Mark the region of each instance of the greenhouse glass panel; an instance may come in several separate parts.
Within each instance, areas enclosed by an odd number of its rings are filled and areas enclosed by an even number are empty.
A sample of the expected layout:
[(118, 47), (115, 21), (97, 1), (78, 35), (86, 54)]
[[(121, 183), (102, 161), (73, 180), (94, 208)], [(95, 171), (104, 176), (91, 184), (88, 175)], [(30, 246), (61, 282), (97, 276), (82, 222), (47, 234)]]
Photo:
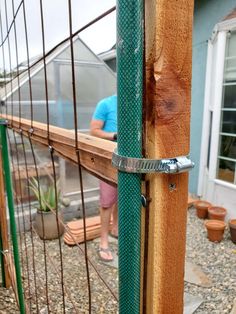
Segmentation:
[[(97, 56), (78, 38), (74, 42), (73, 46), (74, 50), (74, 59), (77, 119), (79, 131), (88, 131), (90, 122), (96, 105), (100, 100), (116, 93), (116, 74)], [(35, 59), (30, 60), (31, 67), (29, 71), (25, 70), (16, 78), (0, 90), (1, 112), (16, 116), (21, 115), (22, 118), (31, 119), (31, 113), (33, 116), (33, 120), (47, 124), (47, 107), (45, 87), (44, 61)], [(48, 95), (49, 117), (49, 124), (69, 129), (74, 129), (74, 103), (72, 85), (72, 71), (70, 42), (68, 41), (59, 46), (45, 59), (46, 65)], [(76, 201), (80, 200), (81, 195), (80, 191), (78, 171), (78, 166), (72, 164), (55, 156), (55, 160), (56, 170), (59, 178), (63, 193)], [(41, 182), (50, 182), (53, 174), (51, 162), (48, 149), (35, 145), (36, 162), (39, 168), (39, 174)], [(98, 180), (83, 170), (83, 177), (85, 197), (98, 200)], [(35, 176), (34, 165), (31, 149), (29, 143), (26, 143), (26, 152), (29, 165), (32, 169), (32, 176)], [(20, 136), (18, 149), (21, 155), (20, 161), (22, 168), (22, 172), (24, 167), (21, 149)], [(30, 73), (31, 78), (32, 100), (30, 96), (30, 83), (28, 75)], [(24, 62), (26, 69), (29, 62)], [(23, 180), (24, 187), (27, 186), (25, 180)], [(24, 193), (28, 192), (24, 189)]]
[[(76, 107), (78, 123), (78, 128), (83, 130), (88, 129), (93, 112), (97, 103), (103, 98), (111, 95), (116, 92), (116, 74), (101, 60), (78, 38), (74, 42), (74, 56), (76, 99)], [(74, 129), (74, 104), (72, 85), (72, 74), (71, 57), (70, 42), (68, 41), (55, 49), (53, 53), (45, 59), (46, 66), (49, 113), (49, 123), (63, 128)], [(8, 104), (7, 108), (9, 113), (19, 117), (21, 111), (21, 116), (27, 119), (31, 119), (31, 104), (29, 82), (27, 77), (28, 71), (23, 71), (19, 78), (20, 84), (20, 90), (17, 77), (11, 83), (7, 85), (7, 93), (1, 92), (1, 100)], [(30, 70), (32, 91), (32, 97), (33, 119), (39, 122), (47, 123), (47, 109), (45, 86), (44, 62), (41, 60), (33, 65)], [(11, 86), (15, 86), (13, 92), (11, 92)], [(19, 105), (19, 91), (21, 101)]]
[[(81, 60), (79, 61), (96, 62), (101, 62), (101, 61), (85, 44), (81, 39), (77, 39), (79, 40), (74, 41), (73, 45), (74, 53), (74, 60), (76, 61)], [(71, 48), (69, 42), (66, 49), (56, 57), (56, 59), (61, 60), (71, 60)]]
[[(65, 194), (73, 192), (77, 192), (80, 193), (81, 191), (80, 183), (79, 178), (78, 165), (73, 164), (67, 161), (65, 161), (65, 179), (64, 183), (66, 183), (63, 187), (63, 193)], [(82, 170), (83, 186), (84, 190), (91, 190), (92, 194), (97, 194), (98, 188), (99, 187), (98, 183), (98, 179), (91, 175), (87, 172), (84, 170)]]

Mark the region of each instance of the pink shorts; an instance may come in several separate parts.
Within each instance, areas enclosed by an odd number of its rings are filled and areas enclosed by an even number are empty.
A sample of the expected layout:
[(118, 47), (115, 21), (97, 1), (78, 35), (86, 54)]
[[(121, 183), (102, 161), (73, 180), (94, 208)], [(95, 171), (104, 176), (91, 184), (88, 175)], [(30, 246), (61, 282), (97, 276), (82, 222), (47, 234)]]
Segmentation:
[(108, 184), (103, 181), (99, 181), (100, 191), (100, 206), (103, 208), (109, 208), (113, 206), (117, 201), (117, 188), (112, 186)]

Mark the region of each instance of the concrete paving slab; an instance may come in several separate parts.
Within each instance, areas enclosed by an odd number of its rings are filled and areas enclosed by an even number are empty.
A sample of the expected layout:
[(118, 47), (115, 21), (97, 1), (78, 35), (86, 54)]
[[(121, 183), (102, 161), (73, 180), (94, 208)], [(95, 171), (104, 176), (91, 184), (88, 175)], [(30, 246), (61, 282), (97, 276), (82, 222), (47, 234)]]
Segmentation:
[(185, 264), (185, 275), (184, 280), (187, 282), (204, 287), (210, 287), (212, 286), (212, 282), (207, 276), (201, 269), (200, 267), (188, 261), (186, 261)]
[(192, 294), (185, 293), (184, 296), (184, 313), (182, 314), (191, 314), (195, 312), (196, 310), (201, 304), (204, 300), (201, 298), (200, 297), (191, 295)]

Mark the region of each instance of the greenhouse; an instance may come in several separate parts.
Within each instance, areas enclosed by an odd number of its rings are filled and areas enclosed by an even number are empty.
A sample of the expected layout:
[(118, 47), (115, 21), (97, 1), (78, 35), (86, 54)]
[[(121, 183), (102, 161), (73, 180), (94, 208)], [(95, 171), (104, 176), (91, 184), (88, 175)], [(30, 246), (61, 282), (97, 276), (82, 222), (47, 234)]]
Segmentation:
[[(46, 123), (47, 119), (47, 101), (49, 109), (49, 123), (62, 128), (74, 130), (74, 110), (72, 84), (72, 75), (71, 50), (70, 39), (57, 46), (45, 59), (47, 80), (47, 91), (48, 95), (46, 98), (45, 78), (44, 61), (42, 58), (37, 61), (31, 60), (32, 65), (27, 69), (28, 63), (24, 66), (19, 67), (20, 74), (0, 90), (1, 111), (10, 115), (19, 116), (26, 119), (31, 119), (31, 113), (34, 121)], [(91, 118), (96, 105), (101, 99), (115, 93), (116, 91), (116, 74), (95, 54), (90, 49), (77, 35), (73, 40), (76, 99), (78, 130), (81, 132), (88, 132)], [(58, 157), (57, 164), (57, 169), (63, 194), (69, 196), (77, 205), (79, 191), (78, 180), (78, 167)], [(40, 179), (50, 178), (51, 170), (47, 149), (37, 145), (35, 148), (36, 156), (39, 165)], [(93, 200), (98, 195), (98, 188), (97, 179), (87, 173), (83, 175), (85, 197)], [(24, 186), (24, 182), (20, 183)]]
[[(98, 101), (107, 96), (114, 94), (116, 90), (116, 76), (108, 66), (96, 55), (86, 45), (79, 37), (75, 37), (73, 44), (76, 91), (76, 100), (78, 120), (78, 128), (86, 131), (89, 127), (89, 123), (94, 109)], [(69, 129), (75, 128), (70, 124), (73, 119), (73, 105), (71, 53), (70, 40), (60, 45), (45, 59), (47, 79), (48, 99), (50, 114), (50, 124)], [(21, 116), (26, 119), (30, 119), (30, 107), (31, 103), (30, 94), (30, 85), (28, 75), (28, 71), (24, 70), (21, 74), (0, 91), (0, 96), (2, 107), (2, 112), (7, 111), (11, 114), (13, 106), (14, 115), (19, 114), (19, 102), (21, 105)], [(46, 95), (45, 88), (41, 88), (45, 85), (44, 60), (40, 60), (32, 65), (30, 69), (30, 74), (32, 90), (33, 118), (36, 121), (43, 122), (47, 121), (46, 112)]]

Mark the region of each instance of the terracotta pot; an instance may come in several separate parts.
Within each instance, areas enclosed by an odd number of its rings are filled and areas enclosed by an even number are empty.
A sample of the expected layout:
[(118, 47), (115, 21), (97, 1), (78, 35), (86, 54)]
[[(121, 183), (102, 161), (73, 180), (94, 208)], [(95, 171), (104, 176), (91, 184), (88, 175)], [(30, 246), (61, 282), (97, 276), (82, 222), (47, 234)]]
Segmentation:
[[(38, 234), (41, 239), (50, 240), (55, 239), (61, 236), (64, 232), (64, 227), (62, 223), (59, 221), (63, 218), (62, 217), (60, 212), (58, 212), (59, 222), (59, 233), (58, 230), (56, 216), (55, 214), (50, 211), (48, 212), (39, 211), (39, 209), (36, 214), (35, 223), (35, 227)], [(44, 225), (44, 234), (43, 231), (43, 223)]]
[(229, 225), (231, 238), (232, 242), (236, 244), (236, 219), (232, 219), (230, 220), (229, 221)]
[(215, 242), (220, 242), (223, 238), (224, 231), (226, 227), (226, 226), (225, 222), (218, 220), (209, 220), (205, 222), (205, 226), (207, 230), (208, 238), (210, 241)]
[(212, 206), (208, 208), (208, 215), (209, 219), (217, 220), (221, 220), (224, 221), (225, 219), (226, 213), (227, 215), (227, 210), (225, 208), (216, 206)]
[(208, 206), (209, 208), (212, 204), (208, 202), (201, 200), (199, 200), (194, 202), (194, 206), (196, 209), (196, 213), (198, 217), (198, 218), (203, 219), (207, 218), (208, 214)]

